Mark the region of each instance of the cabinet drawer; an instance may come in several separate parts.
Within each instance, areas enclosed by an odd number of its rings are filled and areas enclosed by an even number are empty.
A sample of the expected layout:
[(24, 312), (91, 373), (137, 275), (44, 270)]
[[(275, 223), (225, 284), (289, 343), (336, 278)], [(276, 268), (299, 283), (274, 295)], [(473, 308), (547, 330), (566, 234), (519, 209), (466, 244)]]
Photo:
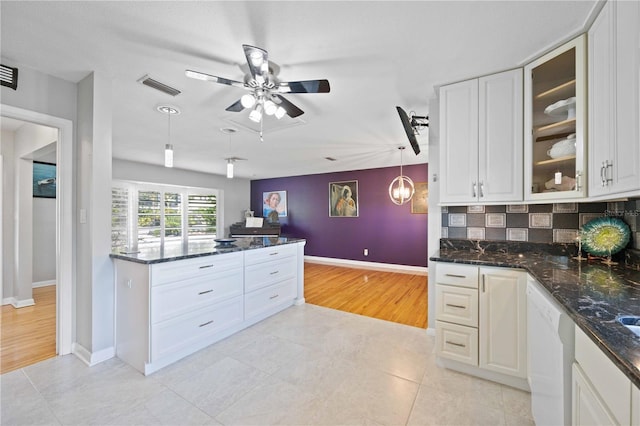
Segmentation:
[(439, 262), (436, 267), (436, 284), (446, 284), (471, 288), (478, 288), (478, 267), (474, 266), (468, 266), (457, 264)]
[(297, 249), (297, 244), (287, 244), (278, 246), (245, 251), (244, 253), (246, 265), (252, 265), (264, 262), (282, 259), (282, 258), (289, 257), (296, 255)]
[(189, 279), (170, 284), (152, 287), (151, 294), (151, 319), (154, 324), (178, 315), (199, 309), (233, 297), (243, 295), (243, 271), (241, 267), (214, 274)]
[(241, 268), (243, 265), (243, 252), (231, 253), (201, 257), (157, 264), (153, 264), (151, 270), (151, 285), (155, 286), (219, 272), (235, 268)]
[(475, 328), (464, 326), (438, 321), (436, 321), (436, 351), (437, 355), (464, 363), (477, 366), (478, 364), (478, 330)]
[(151, 326), (151, 362), (154, 362), (198, 342), (202, 339), (215, 334), (235, 325), (240, 324), (243, 320), (243, 297), (239, 297), (227, 300), (210, 307), (186, 314)]
[(588, 380), (593, 386), (599, 396), (617, 419), (620, 424), (630, 424), (630, 416), (631, 382), (622, 372), (582, 330), (576, 326), (575, 331), (575, 359)]
[(436, 287), (436, 316), (437, 320), (450, 322), (474, 327), (478, 327), (478, 290), (469, 288), (437, 284)]
[(248, 319), (264, 313), (274, 308), (279, 305), (291, 304), (296, 295), (295, 279), (291, 278), (281, 283), (257, 290), (251, 293), (245, 295), (245, 317)]
[(273, 261), (256, 264), (246, 267), (245, 276), (245, 292), (250, 292), (274, 284), (283, 280), (295, 277), (296, 273), (296, 264), (291, 257)]

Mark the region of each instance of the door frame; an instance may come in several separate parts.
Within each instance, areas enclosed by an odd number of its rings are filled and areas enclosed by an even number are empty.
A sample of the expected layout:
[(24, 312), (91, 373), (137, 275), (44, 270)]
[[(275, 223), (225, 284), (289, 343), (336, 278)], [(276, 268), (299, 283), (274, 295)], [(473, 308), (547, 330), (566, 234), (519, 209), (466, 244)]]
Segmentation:
[(73, 238), (75, 233), (73, 227), (74, 222), (73, 165), (73, 121), (8, 105), (0, 104), (0, 115), (6, 117), (52, 127), (58, 129), (58, 140), (56, 160), (57, 165), (56, 222), (56, 352), (59, 356), (71, 353), (73, 334), (73, 320), (75, 316), (75, 311), (73, 305), (74, 279), (74, 270), (75, 262)]

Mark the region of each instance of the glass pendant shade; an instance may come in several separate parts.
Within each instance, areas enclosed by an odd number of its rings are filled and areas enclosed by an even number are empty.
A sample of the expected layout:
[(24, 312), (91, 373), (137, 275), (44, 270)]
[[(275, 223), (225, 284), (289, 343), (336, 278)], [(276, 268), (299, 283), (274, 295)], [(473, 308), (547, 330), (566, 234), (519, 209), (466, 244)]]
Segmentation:
[(165, 144), (165, 161), (164, 165), (169, 168), (173, 167), (173, 145), (169, 144)]
[(228, 160), (227, 167), (226, 177), (230, 179), (234, 177), (234, 165), (232, 161), (233, 160)]
[(408, 177), (402, 175), (395, 178), (391, 183), (389, 187), (389, 195), (392, 202), (397, 205), (401, 205), (411, 200), (415, 192), (414, 182)]

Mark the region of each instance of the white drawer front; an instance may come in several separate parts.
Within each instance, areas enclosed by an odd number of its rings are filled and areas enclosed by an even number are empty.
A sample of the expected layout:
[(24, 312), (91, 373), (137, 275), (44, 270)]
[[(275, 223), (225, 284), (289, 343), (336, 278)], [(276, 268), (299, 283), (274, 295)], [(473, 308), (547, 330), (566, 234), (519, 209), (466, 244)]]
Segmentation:
[(243, 252), (235, 252), (231, 253), (207, 256), (156, 264), (152, 264), (151, 275), (152, 286), (160, 285), (173, 282), (224, 271), (229, 269), (240, 268), (243, 266)]
[(478, 364), (478, 329), (464, 326), (438, 321), (436, 323), (436, 349), (437, 355), (464, 363), (477, 366)]
[(264, 288), (245, 295), (245, 315), (246, 319), (259, 315), (279, 305), (291, 304), (296, 295), (296, 287), (295, 279), (290, 279), (281, 283)]
[(474, 327), (478, 327), (478, 290), (469, 288), (436, 284), (436, 316), (437, 320), (450, 322)]
[(152, 323), (160, 322), (181, 314), (196, 310), (233, 297), (243, 295), (243, 270), (239, 268), (219, 273), (189, 279), (170, 284), (152, 287), (151, 298), (151, 311)]
[(297, 252), (297, 244), (288, 244), (279, 246), (244, 251), (246, 265), (251, 265), (281, 259), (287, 257), (295, 256)]
[(474, 288), (478, 288), (478, 267), (474, 266), (438, 262), (436, 268), (436, 284), (446, 284), (464, 287)]
[(245, 292), (250, 292), (296, 276), (296, 264), (291, 257), (274, 261), (246, 266), (245, 275)]
[(208, 336), (213, 335), (235, 325), (240, 324), (243, 320), (243, 297), (238, 297), (220, 303), (208, 308), (189, 313), (164, 322), (152, 325), (151, 332), (152, 336), (151, 363), (172, 354), (189, 346)]

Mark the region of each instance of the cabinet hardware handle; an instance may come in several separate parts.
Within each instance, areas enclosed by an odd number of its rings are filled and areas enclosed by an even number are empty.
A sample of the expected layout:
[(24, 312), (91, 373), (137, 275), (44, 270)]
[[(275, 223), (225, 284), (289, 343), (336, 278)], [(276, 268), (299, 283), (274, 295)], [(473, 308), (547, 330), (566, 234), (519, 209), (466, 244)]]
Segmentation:
[(472, 197), (475, 198), (477, 197), (476, 190), (476, 188), (477, 186), (475, 181), (473, 181), (472, 184)]
[[(612, 171), (613, 166), (613, 162), (609, 162), (607, 159), (606, 164), (605, 173), (605, 177), (606, 185), (608, 185), (613, 182), (613, 169)], [(611, 170), (610, 172), (608, 171)]]
[(576, 181), (576, 186), (575, 190), (578, 192), (581, 192), (582, 190), (582, 172), (578, 171), (576, 171), (575, 179)]
[(449, 341), (448, 340), (444, 342), (447, 344), (453, 345), (459, 347), (463, 347), (463, 348), (467, 346), (465, 345), (460, 343)]
[(203, 327), (211, 324), (215, 321), (211, 320), (209, 321), (199, 325), (199, 327)]
[(483, 198), (484, 196), (484, 186), (483, 181), (480, 181), (479, 186), (479, 194), (480, 198)]
[(452, 304), (447, 303), (446, 306), (457, 308), (464, 309), (468, 308), (467, 307), (462, 305)]
[(201, 295), (213, 292), (213, 289), (209, 289), (209, 290), (199, 292), (198, 294)]
[(270, 300), (273, 299), (277, 298), (279, 295), (280, 294), (275, 294), (277, 295), (274, 295), (269, 298)]
[(270, 256), (277, 255), (278, 255), (278, 252), (274, 252), (269, 254)]
[(606, 186), (606, 179), (605, 175), (606, 171), (606, 164), (607, 163), (603, 162), (600, 170), (601, 186), (604, 187)]
[(446, 273), (445, 276), (457, 278), (465, 278), (467, 277), (463, 275), (453, 274)]
[(199, 269), (202, 269), (211, 268), (215, 265), (212, 264), (208, 265), (200, 266)]
[(485, 292), (485, 274), (482, 274), (482, 292)]
[(279, 273), (279, 269), (278, 271), (274, 271), (270, 273), (270, 275), (274, 275)]

